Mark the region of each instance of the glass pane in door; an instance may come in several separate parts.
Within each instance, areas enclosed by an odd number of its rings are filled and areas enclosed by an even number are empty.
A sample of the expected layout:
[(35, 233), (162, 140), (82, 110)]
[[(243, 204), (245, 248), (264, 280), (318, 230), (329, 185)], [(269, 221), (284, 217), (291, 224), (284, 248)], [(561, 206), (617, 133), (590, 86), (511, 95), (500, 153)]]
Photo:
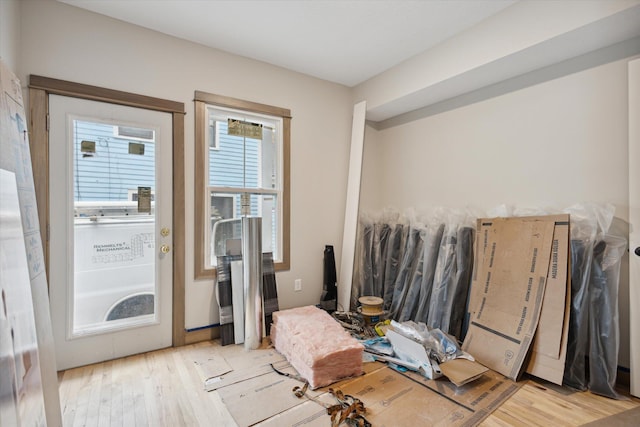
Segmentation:
[(155, 214), (155, 130), (124, 124), (112, 124), (84, 118), (71, 120), (73, 143), (72, 167), (73, 173), (73, 258), (74, 266), (72, 335), (78, 336), (98, 333), (156, 322)]

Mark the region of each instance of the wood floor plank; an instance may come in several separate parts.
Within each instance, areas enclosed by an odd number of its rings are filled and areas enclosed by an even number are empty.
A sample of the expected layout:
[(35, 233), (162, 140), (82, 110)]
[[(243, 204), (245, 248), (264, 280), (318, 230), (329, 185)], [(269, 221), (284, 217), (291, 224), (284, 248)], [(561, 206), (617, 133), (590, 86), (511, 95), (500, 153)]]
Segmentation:
[(68, 426), (73, 426), (76, 410), (77, 400), (72, 397), (77, 396), (83, 384), (87, 381), (87, 377), (82, 374), (82, 370), (77, 369), (65, 372), (64, 375), (60, 375), (60, 400), (65, 403), (61, 408), (63, 419), (63, 425)]
[(176, 353), (173, 354), (178, 380), (181, 385), (185, 393), (179, 393), (184, 400), (183, 405), (187, 406), (193, 412), (196, 425), (212, 425), (215, 420), (210, 417), (207, 408), (206, 396), (200, 392), (198, 385), (198, 378), (189, 374), (189, 365), (190, 361), (185, 359), (186, 354)]
[(102, 378), (99, 396), (99, 408), (98, 427), (107, 427), (111, 426), (111, 408), (122, 404), (118, 401), (113, 392), (112, 371), (113, 361), (107, 361), (102, 364)]
[(123, 364), (123, 359), (117, 359), (111, 362), (111, 401), (109, 417), (111, 421), (110, 425), (124, 425), (124, 410), (123, 387), (125, 383), (119, 374), (122, 372)]
[(146, 409), (147, 418), (151, 426), (152, 425), (166, 425), (162, 423), (166, 421), (166, 409), (163, 404), (163, 398), (162, 385), (157, 380), (161, 374), (156, 365), (153, 353), (147, 353), (145, 356), (146, 368), (147, 368), (144, 386), (145, 391), (144, 396), (144, 401)]
[(81, 407), (85, 412), (84, 423), (81, 418), (74, 421), (74, 425), (85, 426), (97, 426), (99, 422), (100, 412), (100, 399), (102, 384), (102, 374), (104, 370), (104, 363), (92, 365), (90, 373), (91, 379), (83, 389), (87, 398), (86, 402), (82, 401), (83, 405)]
[(598, 419), (627, 410), (627, 408), (640, 407), (640, 400), (632, 399), (625, 401), (619, 401), (595, 395), (589, 392), (568, 391), (564, 388), (562, 394), (551, 388), (544, 387), (531, 381), (525, 385), (481, 424), (484, 427), (509, 425), (536, 426), (579, 426)]

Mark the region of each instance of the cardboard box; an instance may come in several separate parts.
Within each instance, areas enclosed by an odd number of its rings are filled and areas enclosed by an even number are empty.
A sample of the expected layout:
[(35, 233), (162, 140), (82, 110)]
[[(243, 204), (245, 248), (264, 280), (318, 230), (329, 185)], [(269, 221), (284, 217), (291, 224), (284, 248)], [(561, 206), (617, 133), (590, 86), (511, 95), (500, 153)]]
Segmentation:
[(469, 328), (462, 347), (482, 364), (516, 381), (521, 373), (538, 324), (545, 290), (556, 220), (546, 217), (535, 219), (511, 218), (499, 218), (479, 220), (481, 224), (491, 224), (479, 230), (479, 247), (483, 248), (483, 256), (479, 256), (477, 268), (473, 285)]

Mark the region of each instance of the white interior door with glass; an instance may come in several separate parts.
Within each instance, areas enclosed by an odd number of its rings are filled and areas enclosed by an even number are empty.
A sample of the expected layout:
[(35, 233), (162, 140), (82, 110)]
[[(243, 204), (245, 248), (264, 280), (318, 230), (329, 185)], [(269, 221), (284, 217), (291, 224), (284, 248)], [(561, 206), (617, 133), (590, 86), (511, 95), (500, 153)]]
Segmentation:
[(49, 194), (50, 198), (49, 237), (50, 259), (49, 273), (51, 310), (58, 370), (65, 369), (166, 347), (172, 345), (172, 116), (167, 113), (69, 97), (51, 95), (49, 99), (50, 121), (49, 150)]

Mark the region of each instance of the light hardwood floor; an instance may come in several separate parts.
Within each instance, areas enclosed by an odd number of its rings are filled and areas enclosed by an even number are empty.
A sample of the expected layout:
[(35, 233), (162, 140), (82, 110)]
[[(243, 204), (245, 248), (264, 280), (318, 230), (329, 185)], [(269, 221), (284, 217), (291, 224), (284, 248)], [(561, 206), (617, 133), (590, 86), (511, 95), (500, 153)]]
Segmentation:
[[(175, 348), (171, 348), (59, 372), (60, 392), (64, 426), (237, 426), (217, 392), (205, 392), (201, 378), (194, 364), (198, 357), (220, 346), (217, 340)], [(488, 427), (501, 426), (577, 426), (601, 419), (604, 425), (614, 425), (604, 418), (617, 414), (640, 410), (640, 400), (635, 398), (618, 401), (594, 395), (588, 392), (577, 392), (545, 383), (525, 379), (524, 386), (480, 425)], [(640, 411), (637, 415), (630, 425), (640, 425)]]

